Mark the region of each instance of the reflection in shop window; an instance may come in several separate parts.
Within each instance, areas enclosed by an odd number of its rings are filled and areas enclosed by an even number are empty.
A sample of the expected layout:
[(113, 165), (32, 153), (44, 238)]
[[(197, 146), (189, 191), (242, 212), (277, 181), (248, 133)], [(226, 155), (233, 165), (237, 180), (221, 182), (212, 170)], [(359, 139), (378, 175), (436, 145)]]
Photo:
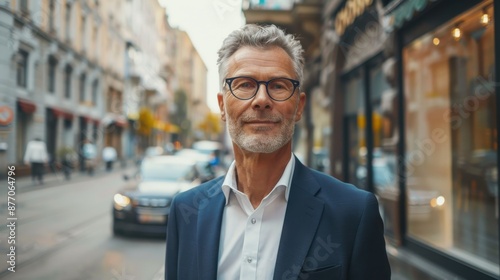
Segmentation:
[(498, 136), (496, 120), (497, 112), (494, 97), (494, 26), (489, 22), (485, 23), (484, 14), (488, 13), (489, 19), (493, 21), (493, 7), (491, 0), (484, 3), (435, 30), (417, 39), (403, 49), (406, 135), (406, 166), (408, 235), (492, 273), (499, 275), (498, 234), (498, 197), (497, 150)]
[(369, 69), (369, 75), (372, 112), (373, 156), (372, 162), (374, 191), (378, 198), (382, 217), (384, 221), (385, 233), (396, 241), (400, 240), (399, 231), (398, 211), (399, 203), (399, 190), (397, 177), (396, 152), (396, 138), (394, 137), (395, 117), (396, 112), (394, 102), (395, 92), (389, 84), (380, 64)]

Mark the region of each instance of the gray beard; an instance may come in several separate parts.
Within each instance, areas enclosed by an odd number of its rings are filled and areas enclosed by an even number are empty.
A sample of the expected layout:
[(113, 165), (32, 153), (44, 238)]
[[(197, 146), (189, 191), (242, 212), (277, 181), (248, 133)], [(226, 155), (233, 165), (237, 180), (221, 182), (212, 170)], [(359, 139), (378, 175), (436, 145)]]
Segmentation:
[[(244, 150), (255, 153), (271, 153), (276, 151), (282, 147), (290, 141), (291, 141), (294, 131), (295, 123), (291, 120), (285, 123), (280, 129), (277, 135), (252, 134), (248, 135), (234, 122), (236, 121), (228, 120), (228, 130), (230, 135), (232, 139), (238, 146)], [(267, 129), (262, 129), (263, 132)], [(246, 119), (242, 118), (244, 120)]]

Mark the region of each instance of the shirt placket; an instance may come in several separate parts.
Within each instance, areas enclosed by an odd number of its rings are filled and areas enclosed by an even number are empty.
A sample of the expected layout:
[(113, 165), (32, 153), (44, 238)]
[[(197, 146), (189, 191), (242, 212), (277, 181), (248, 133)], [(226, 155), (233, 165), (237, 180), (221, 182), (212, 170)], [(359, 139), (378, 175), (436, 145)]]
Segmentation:
[(244, 241), (242, 253), (242, 263), (240, 273), (240, 280), (256, 280), (257, 278), (258, 255), (258, 251), (260, 238), (260, 232), (262, 224), (262, 218), (264, 211), (265, 206), (261, 204), (256, 210), (252, 210), (249, 200), (247, 199), (248, 204), (243, 207), (248, 215), (244, 235)]

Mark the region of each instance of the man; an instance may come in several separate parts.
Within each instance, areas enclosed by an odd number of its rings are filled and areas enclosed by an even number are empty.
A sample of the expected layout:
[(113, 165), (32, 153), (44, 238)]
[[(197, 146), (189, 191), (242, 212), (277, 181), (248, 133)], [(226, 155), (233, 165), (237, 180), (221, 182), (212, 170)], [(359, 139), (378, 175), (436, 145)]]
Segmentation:
[(84, 159), (84, 163), (85, 169), (88, 173), (91, 177), (94, 173), (96, 162), (97, 151), (95, 146), (90, 140), (86, 139), (82, 148), (82, 154)]
[(225, 177), (217, 178), (189, 191), (177, 195), (171, 205), (167, 230), (166, 279), (311, 279), (390, 279), (390, 269), (385, 248), (382, 222), (378, 210), (378, 204), (374, 195), (304, 166), (292, 153), (292, 138), (295, 123), (301, 119), (306, 98), (304, 92), (299, 92), (303, 65), (302, 48), (299, 42), (274, 26), (259, 27), (255, 25), (247, 25), (227, 37), (218, 53), (219, 74), (222, 86), (218, 98), (222, 119), (226, 122), (232, 139), (235, 159)]
[(113, 164), (117, 157), (117, 153), (115, 148), (111, 146), (108, 146), (104, 148), (102, 152), (102, 157), (105, 162), (106, 170), (107, 172), (111, 172), (113, 167)]
[(47, 149), (45, 143), (38, 137), (33, 140), (28, 142), (24, 158), (25, 165), (31, 164), (31, 173), (33, 182), (37, 182), (35, 181), (38, 180), (39, 184), (43, 184), (44, 165), (48, 163), (48, 156)]

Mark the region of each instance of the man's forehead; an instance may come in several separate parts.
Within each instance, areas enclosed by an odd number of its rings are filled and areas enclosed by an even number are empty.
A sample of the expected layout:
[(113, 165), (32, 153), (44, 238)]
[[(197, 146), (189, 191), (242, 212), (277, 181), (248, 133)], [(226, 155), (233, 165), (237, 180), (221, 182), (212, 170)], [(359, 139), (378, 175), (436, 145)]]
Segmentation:
[(293, 68), (293, 63), (291, 58), (285, 50), (281, 48), (276, 46), (263, 48), (257, 47), (253, 47), (245, 46), (237, 50), (229, 59), (229, 68), (237, 67), (238, 68), (250, 65), (261, 65), (262, 67), (273, 66), (281, 65), (287, 68)]

